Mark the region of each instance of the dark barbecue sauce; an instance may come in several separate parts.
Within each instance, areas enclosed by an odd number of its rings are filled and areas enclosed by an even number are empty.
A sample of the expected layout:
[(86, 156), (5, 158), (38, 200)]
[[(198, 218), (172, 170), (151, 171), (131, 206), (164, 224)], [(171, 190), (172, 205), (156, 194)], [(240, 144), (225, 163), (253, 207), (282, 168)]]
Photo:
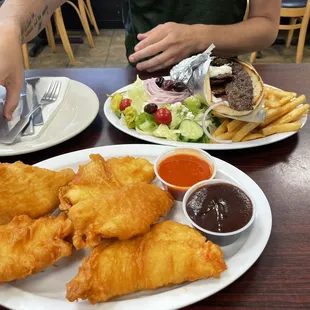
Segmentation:
[(239, 188), (226, 183), (219, 183), (217, 184), (211, 184), (200, 187), (196, 191), (192, 193), (187, 202), (186, 207), (187, 213), (194, 222), (201, 227), (207, 230), (215, 232), (231, 232), (239, 229), (245, 226), (251, 219), (253, 212), (253, 206), (249, 197)]

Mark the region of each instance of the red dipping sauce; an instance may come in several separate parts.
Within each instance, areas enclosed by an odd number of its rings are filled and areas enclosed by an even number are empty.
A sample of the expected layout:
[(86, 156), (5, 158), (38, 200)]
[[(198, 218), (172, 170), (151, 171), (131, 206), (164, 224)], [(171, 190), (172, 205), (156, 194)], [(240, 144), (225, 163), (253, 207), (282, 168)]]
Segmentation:
[(213, 169), (210, 164), (196, 156), (184, 154), (178, 154), (169, 157), (165, 159), (159, 164), (158, 171), (159, 175), (168, 183), (174, 185), (182, 187), (189, 187), (196, 183), (201, 182), (199, 181), (210, 179), (213, 173)]
[(198, 182), (212, 178), (214, 172), (214, 168), (212, 164), (202, 157), (196, 156), (192, 154), (188, 153), (181, 153), (173, 155), (167, 157), (160, 162), (157, 167), (157, 172), (161, 179), (166, 183), (166, 187), (177, 200), (182, 200), (183, 197), (187, 189)]

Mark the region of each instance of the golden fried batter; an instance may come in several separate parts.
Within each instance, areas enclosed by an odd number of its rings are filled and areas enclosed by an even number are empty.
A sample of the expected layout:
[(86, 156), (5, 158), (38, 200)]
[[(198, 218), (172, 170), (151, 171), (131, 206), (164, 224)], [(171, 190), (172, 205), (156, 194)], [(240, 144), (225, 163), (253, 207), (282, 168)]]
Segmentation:
[(0, 164), (0, 225), (8, 223), (17, 215), (27, 215), (33, 218), (38, 218), (50, 214), (58, 207), (59, 203), (58, 192), (60, 187), (65, 185), (73, 179), (75, 175), (74, 171), (71, 169), (65, 169), (58, 172), (29, 165), (26, 165), (19, 161), (13, 164), (3, 163)]
[(153, 166), (149, 161), (143, 158), (137, 158), (126, 156), (127, 157), (111, 158), (106, 161), (107, 165), (112, 171), (115, 177), (119, 183), (123, 186), (131, 184), (142, 183), (149, 183), (155, 178), (155, 174)]
[(204, 237), (191, 227), (170, 221), (154, 224), (149, 232), (142, 236), (123, 241), (107, 241), (95, 248), (91, 255), (84, 260), (76, 277), (67, 284), (67, 298), (70, 302), (80, 299), (88, 299), (92, 304), (105, 301), (113, 297), (143, 290), (150, 290), (165, 286), (212, 277), (219, 278), (220, 274), (227, 268), (220, 248)]
[(149, 230), (151, 225), (168, 212), (172, 206), (174, 201), (170, 193), (161, 189), (153, 184), (138, 183), (140, 184), (130, 184), (118, 190), (112, 195), (102, 196), (99, 200), (98, 197), (85, 200), (73, 206), (68, 212), (68, 216), (73, 223), (75, 232), (73, 238), (74, 246), (78, 249), (85, 247), (93, 247), (98, 245), (102, 238), (109, 238), (128, 239), (136, 235), (145, 233)]
[(77, 203), (89, 198), (101, 197), (103, 195), (111, 194), (125, 185), (142, 182), (148, 183), (152, 181), (155, 176), (153, 166), (150, 162), (142, 158), (124, 157), (107, 159), (107, 162), (100, 154), (94, 154), (90, 155), (91, 162), (80, 166), (77, 175), (71, 183), (60, 189), (59, 197), (60, 197), (61, 204), (60, 208), (63, 210), (68, 210)]
[(114, 175), (111, 170), (107, 167), (106, 162), (100, 155), (96, 154), (90, 156), (91, 161), (86, 164), (80, 166), (76, 176), (68, 185), (61, 188), (59, 192), (59, 196), (61, 204), (60, 207), (61, 210), (68, 210), (74, 205), (79, 202), (92, 197), (96, 197), (112, 193), (121, 187), (121, 184), (115, 179)]
[(8, 224), (0, 226), (0, 283), (12, 281), (18, 279), (22, 279), (40, 271), (52, 265), (63, 257), (72, 255), (72, 245), (63, 240), (73, 232), (73, 228), (71, 222), (63, 212), (57, 217), (44, 217), (36, 220), (32, 219), (26, 215), (17, 216)]

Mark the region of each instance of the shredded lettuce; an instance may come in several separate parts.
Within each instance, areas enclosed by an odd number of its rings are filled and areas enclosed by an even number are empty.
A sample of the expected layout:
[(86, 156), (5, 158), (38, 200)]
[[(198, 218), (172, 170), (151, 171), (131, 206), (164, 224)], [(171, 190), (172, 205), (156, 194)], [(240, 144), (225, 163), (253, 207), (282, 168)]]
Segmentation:
[(135, 108), (138, 113), (141, 111), (142, 111), (143, 107), (147, 101), (147, 94), (144, 87), (144, 81), (142, 80), (137, 76), (137, 78), (136, 80), (129, 89), (127, 95), (132, 101), (131, 104), (132, 107)]
[(201, 101), (195, 96), (191, 96), (187, 98), (184, 101), (185, 106), (189, 109), (189, 111), (196, 115), (200, 112), (201, 112)]
[(204, 113), (204, 110), (202, 110), (196, 115), (195, 116), (194, 121), (195, 121), (201, 125), (202, 125), (202, 121)]
[(165, 105), (165, 107), (169, 109), (171, 111), (172, 119), (172, 120), (169, 126), (170, 129), (177, 129), (181, 122), (186, 118), (187, 114), (189, 111), (185, 106), (180, 103), (174, 103), (176, 104), (169, 105)]
[(156, 130), (153, 133), (154, 136), (162, 138), (165, 138), (169, 140), (177, 141), (179, 136), (179, 131), (175, 130), (171, 130), (167, 125), (161, 124), (160, 124)]
[(152, 133), (158, 126), (154, 119), (154, 116), (145, 112), (144, 112), (140, 114), (136, 117), (135, 124), (136, 128), (138, 128), (142, 131), (150, 133)]

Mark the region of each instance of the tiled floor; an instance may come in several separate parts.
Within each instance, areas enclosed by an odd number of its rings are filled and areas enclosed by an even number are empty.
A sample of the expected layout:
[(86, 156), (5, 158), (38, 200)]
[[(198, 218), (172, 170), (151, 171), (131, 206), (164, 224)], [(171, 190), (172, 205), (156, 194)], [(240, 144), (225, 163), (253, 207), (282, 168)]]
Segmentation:
[[(94, 35), (96, 48), (89, 48), (89, 47), (85, 38), (83, 44), (72, 44), (73, 51), (76, 58), (77, 64), (75, 67), (126, 67), (128, 64), (125, 54), (124, 39), (124, 31), (120, 29), (112, 30), (104, 29), (99, 36)], [(61, 43), (57, 47), (57, 53), (53, 54), (48, 46), (35, 58), (30, 58), (31, 64), (31, 69), (40, 68), (48, 68), (73, 67), (70, 63)], [(284, 63), (295, 62), (296, 46), (291, 46), (290, 48), (286, 48), (282, 45), (273, 45), (273, 46), (263, 51), (263, 55), (261, 59), (257, 59), (257, 63)], [(310, 62), (310, 46), (305, 48), (303, 63), (304, 62)], [(247, 60), (249, 59), (249, 55), (244, 55), (240, 58)], [(76, 35), (81, 35), (84, 37), (82, 33), (76, 33), (70, 33)]]

